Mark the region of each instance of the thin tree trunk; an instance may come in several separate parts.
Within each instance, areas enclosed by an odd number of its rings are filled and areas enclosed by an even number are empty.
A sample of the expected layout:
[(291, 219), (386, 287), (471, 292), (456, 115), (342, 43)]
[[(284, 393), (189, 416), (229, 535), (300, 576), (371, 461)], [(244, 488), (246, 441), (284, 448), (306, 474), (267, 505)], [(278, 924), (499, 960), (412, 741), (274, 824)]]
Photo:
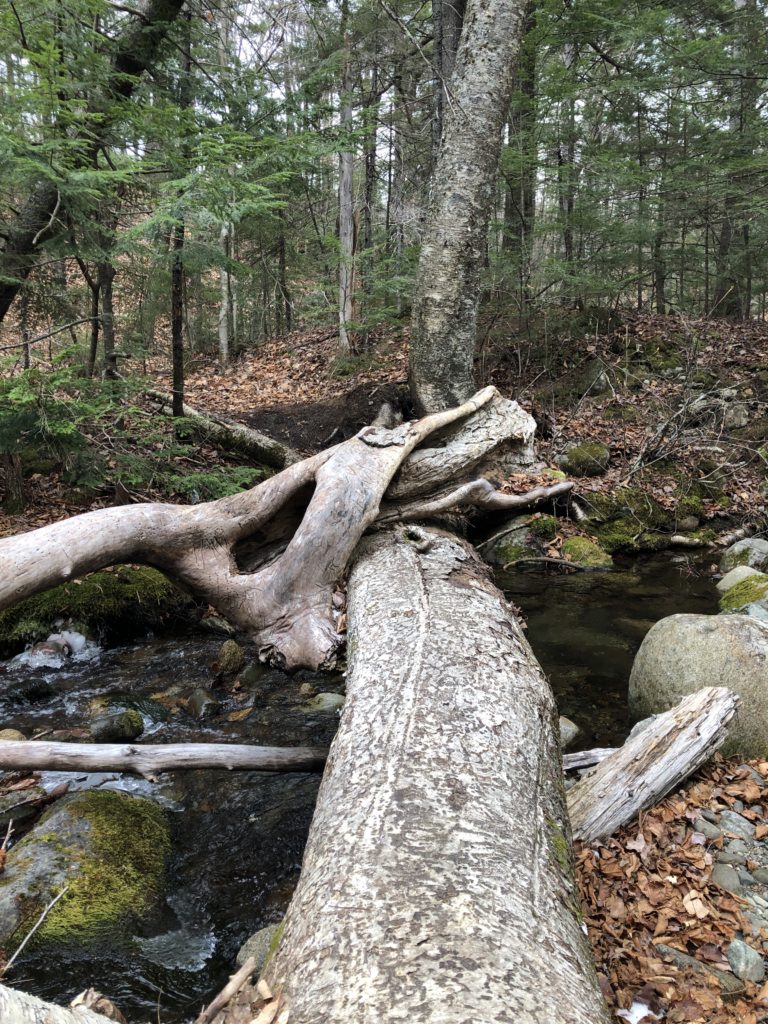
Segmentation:
[[(354, 315), (354, 271), (355, 237), (353, 188), (354, 164), (354, 153), (351, 140), (346, 138), (339, 153), (339, 184), (338, 188), (339, 210), (339, 348), (342, 353), (350, 353), (353, 348), (350, 331)], [(345, 54), (341, 98), (340, 129), (342, 133), (351, 129), (353, 117), (352, 92), (354, 83), (348, 35), (349, 10), (347, 0), (343, 0), (341, 7)]]
[(230, 276), (226, 261), (230, 259), (229, 234), (229, 223), (224, 223), (220, 229), (220, 244), (224, 261), (220, 270), (220, 296), (218, 326), (219, 352), (219, 365), (222, 370), (226, 369), (230, 361)]
[(101, 322), (104, 345), (104, 377), (114, 379), (119, 376), (115, 346), (113, 298), (113, 283), (115, 275), (115, 269), (111, 261), (104, 261), (99, 266), (98, 286), (101, 296)]
[(23, 368), (28, 370), (31, 365), (31, 354), (29, 324), (29, 293), (25, 287), (22, 291), (20, 306), (20, 325), (23, 348), (22, 352)]
[(183, 416), (184, 396), (184, 353), (183, 338), (184, 334), (183, 287), (184, 270), (183, 253), (185, 230), (183, 220), (175, 225), (172, 234), (171, 301), (172, 383), (172, 416)]
[(26, 501), (22, 466), (20, 457), (17, 453), (7, 452), (0, 454), (4, 471), (5, 483), (5, 496), (3, 502), (3, 508), (7, 513), (16, 514), (24, 509)]
[(514, 66), (525, 24), (527, 5), (516, 0), (500, 0), (495, 4), (469, 0), (451, 86), (451, 103), (445, 113), (443, 137), (432, 180), (431, 199), (425, 225), (415, 289), (410, 352), (411, 393), (417, 410), (445, 408), (457, 404), (474, 390), (474, 356), (481, 269), (484, 257), (487, 229), (495, 193), (495, 183), (502, 136), (514, 81)]

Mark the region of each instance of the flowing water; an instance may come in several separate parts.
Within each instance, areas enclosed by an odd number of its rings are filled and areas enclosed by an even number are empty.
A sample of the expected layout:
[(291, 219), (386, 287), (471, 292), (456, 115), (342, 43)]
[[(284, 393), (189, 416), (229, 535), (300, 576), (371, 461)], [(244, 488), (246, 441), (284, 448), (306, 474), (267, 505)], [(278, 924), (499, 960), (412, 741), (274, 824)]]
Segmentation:
[[(166, 775), (155, 783), (114, 774), (88, 775), (45, 773), (43, 781), (49, 790), (66, 778), (72, 788), (98, 785), (152, 796), (166, 804), (172, 822), (173, 852), (167, 903), (159, 920), (133, 938), (132, 956), (103, 949), (89, 958), (49, 963), (27, 954), (13, 971), (12, 984), (61, 1003), (91, 985), (110, 995), (132, 1021), (177, 1024), (189, 1020), (225, 981), (239, 946), (250, 933), (281, 918), (295, 884), (319, 782), (319, 776), (202, 771)], [(148, 742), (215, 740), (286, 745), (328, 745), (338, 722), (337, 712), (309, 712), (299, 687), (309, 681), (320, 691), (343, 691), (343, 678), (255, 670), (240, 693), (214, 689), (221, 706), (215, 717), (199, 722), (184, 703), (195, 687), (214, 685), (212, 667), (222, 640), (198, 635), (157, 639), (105, 652), (86, 646), (59, 668), (28, 654), (0, 666), (0, 726), (37, 732), (82, 729), (98, 707), (134, 707), (142, 713)], [(626, 563), (614, 572), (561, 575), (516, 574), (498, 580), (527, 619), (529, 640), (551, 679), (560, 709), (583, 729), (578, 747), (620, 744), (629, 728), (625, 694), (633, 656), (648, 628), (661, 617), (678, 612), (716, 612), (716, 592), (703, 561), (665, 555)]]

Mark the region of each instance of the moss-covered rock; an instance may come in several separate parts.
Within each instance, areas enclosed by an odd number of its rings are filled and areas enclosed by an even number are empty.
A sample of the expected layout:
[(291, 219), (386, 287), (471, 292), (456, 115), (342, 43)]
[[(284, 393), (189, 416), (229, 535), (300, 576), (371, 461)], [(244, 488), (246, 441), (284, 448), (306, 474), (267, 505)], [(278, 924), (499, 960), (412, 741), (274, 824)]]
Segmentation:
[(662, 550), (668, 545), (668, 538), (664, 531), (674, 529), (674, 516), (669, 513), (650, 495), (639, 487), (623, 487), (608, 495), (587, 492), (579, 494), (579, 501), (590, 519), (596, 526), (597, 537), (601, 546), (611, 554), (621, 551), (638, 552)]
[(755, 568), (762, 572), (768, 570), (768, 542), (760, 538), (753, 538), (749, 537), (738, 541), (729, 547), (722, 556), (720, 563), (720, 572), (726, 573), (737, 566), (742, 565)]
[(519, 515), (512, 517), (496, 530), (487, 543), (481, 545), (483, 556), (492, 565), (502, 567), (528, 557), (540, 557), (542, 549), (531, 529), (532, 515)]
[(5, 873), (0, 877), (0, 943), (18, 944), (31, 929), (44, 907), (66, 886), (66, 892), (51, 909), (32, 940), (36, 949), (88, 948), (105, 942), (117, 947), (129, 941), (132, 927), (152, 913), (164, 888), (166, 863), (170, 850), (169, 827), (163, 810), (152, 801), (113, 791), (85, 791), (59, 801), (8, 855)]
[(190, 605), (190, 599), (179, 590), (160, 572), (152, 568), (122, 566), (114, 571), (104, 571), (64, 584), (25, 600), (0, 613), (0, 656), (10, 654), (27, 644), (45, 638), (62, 619), (86, 634), (100, 635), (108, 639), (127, 639), (178, 615)]
[(561, 467), (567, 474), (582, 477), (589, 477), (599, 475), (605, 472), (609, 465), (610, 453), (608, 447), (600, 442), (593, 442), (589, 441), (571, 445), (558, 460)]
[(557, 534), (559, 526), (558, 521), (555, 516), (543, 515), (534, 515), (529, 522), (528, 529), (533, 537), (542, 542), (548, 542), (554, 540)]
[(743, 611), (751, 605), (765, 602), (768, 597), (768, 574), (759, 572), (737, 583), (726, 591), (720, 599), (719, 606), (722, 612), (738, 612)]
[(236, 641), (229, 639), (223, 643), (217, 659), (218, 665), (218, 671), (223, 675), (234, 675), (244, 666), (245, 656), (243, 650)]
[(571, 537), (564, 542), (562, 549), (563, 555), (575, 564), (587, 568), (610, 568), (614, 565), (612, 559), (608, 553), (592, 540), (584, 537)]

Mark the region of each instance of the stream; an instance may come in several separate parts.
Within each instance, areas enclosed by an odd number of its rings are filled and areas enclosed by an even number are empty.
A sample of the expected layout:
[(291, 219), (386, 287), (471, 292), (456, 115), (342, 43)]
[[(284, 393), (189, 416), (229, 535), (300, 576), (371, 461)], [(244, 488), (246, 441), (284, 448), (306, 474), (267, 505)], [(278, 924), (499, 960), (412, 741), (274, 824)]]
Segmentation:
[[(43, 773), (43, 783), (49, 790), (67, 779), (72, 789), (98, 786), (153, 796), (168, 808), (172, 822), (173, 848), (168, 896), (161, 920), (134, 937), (132, 957), (104, 948), (96, 957), (61, 960), (54, 967), (31, 952), (20, 958), (8, 981), (21, 988), (57, 1002), (66, 1002), (89, 985), (108, 994), (132, 1021), (180, 1024), (191, 1019), (228, 978), (238, 947), (254, 931), (281, 918), (296, 883), (320, 776), (299, 774), (276, 776), (251, 772), (198, 771), (163, 776), (155, 783), (116, 774)], [(291, 745), (328, 746), (338, 723), (338, 710), (311, 710), (302, 683), (324, 692), (343, 692), (343, 676), (299, 673), (293, 677), (257, 666), (239, 674), (245, 681), (241, 691), (212, 690), (220, 706), (212, 717), (199, 721), (190, 713), (185, 701), (196, 688), (214, 686), (214, 663), (223, 639), (198, 633), (147, 640), (140, 645), (104, 651), (89, 646), (59, 669), (38, 664), (27, 654), (0, 665), (0, 727), (32, 732), (82, 729), (97, 709), (109, 706), (136, 708), (143, 716), (147, 742), (220, 741)], [(573, 719), (582, 731), (576, 748), (621, 744), (629, 729), (625, 693), (633, 657), (645, 633), (656, 620), (677, 612), (716, 613), (717, 591), (706, 571), (710, 559), (666, 554), (625, 562), (614, 571), (561, 575), (517, 574), (497, 580), (528, 621), (528, 638), (552, 683), (561, 713)]]

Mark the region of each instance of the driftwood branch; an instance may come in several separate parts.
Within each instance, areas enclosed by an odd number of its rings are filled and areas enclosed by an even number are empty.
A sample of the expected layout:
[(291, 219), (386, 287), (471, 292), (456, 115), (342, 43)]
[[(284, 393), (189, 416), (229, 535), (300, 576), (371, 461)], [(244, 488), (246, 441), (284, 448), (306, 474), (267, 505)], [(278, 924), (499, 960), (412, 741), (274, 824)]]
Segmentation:
[(216, 1016), (239, 991), (250, 978), (257, 966), (255, 958), (249, 957), (238, 971), (230, 977), (228, 982), (219, 993), (201, 1013), (196, 1020), (194, 1024), (209, 1024)]
[(687, 696), (673, 709), (657, 716), (647, 727), (602, 761), (593, 773), (578, 782), (568, 793), (568, 808), (574, 837), (587, 841), (608, 837), (642, 810), (655, 804), (703, 764), (723, 743), (727, 735), (727, 725), (735, 713), (739, 702), (738, 696), (725, 688), (708, 687)]
[(142, 745), (94, 744), (36, 741), (0, 741), (0, 770), (31, 770), (88, 771), (93, 772), (112, 771), (127, 772), (148, 776), (162, 772), (198, 769), (250, 770), (273, 772), (315, 772), (323, 770), (328, 751), (319, 748), (255, 746), (251, 745), (204, 743)]

